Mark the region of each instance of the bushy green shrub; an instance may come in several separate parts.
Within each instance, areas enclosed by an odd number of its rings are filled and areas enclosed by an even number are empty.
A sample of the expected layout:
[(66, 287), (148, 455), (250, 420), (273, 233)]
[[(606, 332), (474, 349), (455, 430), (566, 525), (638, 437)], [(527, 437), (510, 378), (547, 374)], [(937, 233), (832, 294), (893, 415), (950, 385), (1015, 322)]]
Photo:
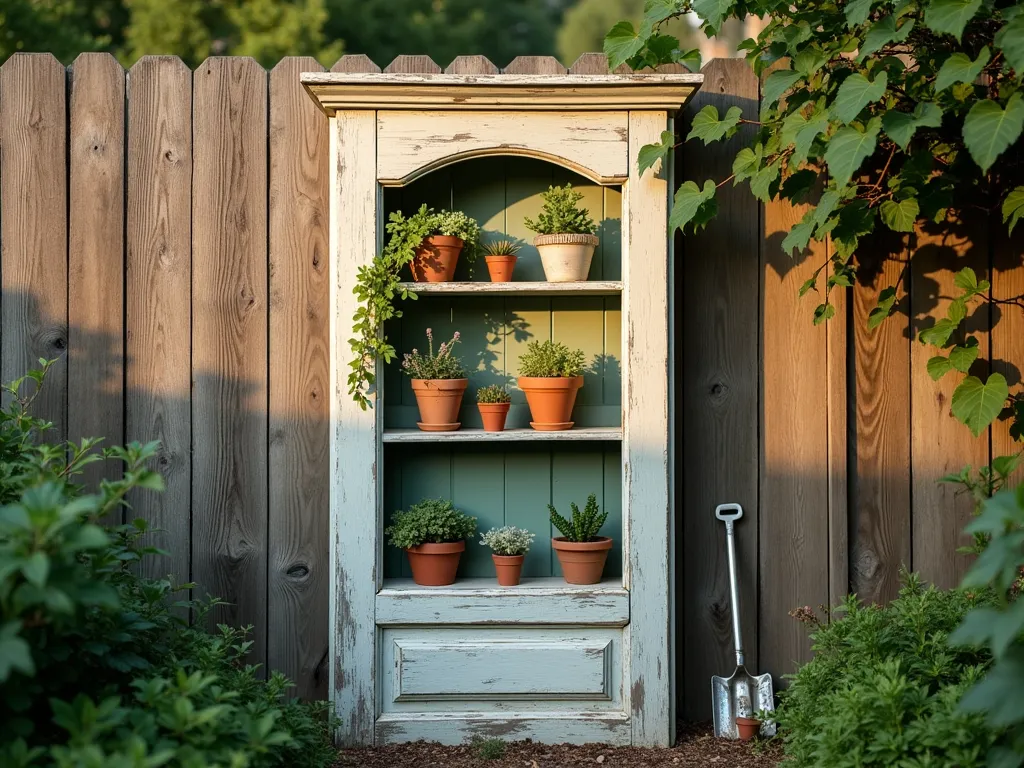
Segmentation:
[(530, 342), (525, 353), (519, 357), (519, 375), (526, 377), (540, 377), (544, 378), (559, 377), (575, 377), (582, 374), (584, 367), (584, 353), (580, 350), (570, 350), (565, 344), (549, 341), (540, 342), (535, 340)]
[[(143, 521), (107, 527), (98, 522), (109, 514), (119, 518), (128, 491), (163, 488), (160, 476), (145, 467), (158, 448), (155, 443), (99, 450), (97, 439), (74, 445), (45, 443), (48, 424), (32, 416), (31, 405), (48, 365), (5, 388), (10, 403), (0, 411), (0, 627), (0, 765), (9, 768), (46, 765), (106, 768), (157, 766), (327, 766), (334, 760), (326, 705), (285, 701), (288, 680), (276, 673), (266, 682), (257, 677), (258, 668), (244, 663), (249, 646), (244, 631), (221, 626), (215, 635), (201, 628), (214, 601), (173, 600), (192, 587), (137, 576), (139, 560), (158, 553), (139, 542), (147, 527)], [(80, 486), (82, 468), (103, 460), (123, 463), (122, 479), (103, 482), (95, 494)], [(191, 610), (196, 622), (190, 627), (185, 618)]]
[(579, 202), (584, 198), (583, 194), (573, 189), (571, 183), (564, 186), (550, 186), (546, 192), (540, 193), (544, 202), (541, 211), (536, 220), (525, 218), (525, 227), (541, 235), (558, 234), (594, 234), (597, 228), (587, 209), (579, 207)]
[(436, 543), (455, 542), (474, 536), (477, 525), (476, 518), (468, 515), (454, 506), (450, 500), (438, 499), (425, 499), (411, 506), (408, 510), (395, 512), (392, 525), (385, 529), (385, 534), (389, 536), (390, 544), (401, 549), (406, 549), (426, 543)]
[(965, 712), (958, 706), (963, 693), (982, 677), (992, 660), (988, 651), (949, 644), (949, 636), (972, 608), (992, 602), (990, 591), (941, 590), (924, 586), (916, 576), (909, 575), (897, 599), (885, 607), (860, 605), (853, 595), (835, 612), (829, 624), (820, 623), (809, 608), (800, 609), (793, 614), (813, 627), (814, 658), (791, 677), (791, 686), (780, 694), (780, 703), (775, 715), (785, 747), (787, 765), (812, 767), (897, 766), (904, 768), (968, 768), (985, 765), (988, 750), (998, 736), (981, 715)]

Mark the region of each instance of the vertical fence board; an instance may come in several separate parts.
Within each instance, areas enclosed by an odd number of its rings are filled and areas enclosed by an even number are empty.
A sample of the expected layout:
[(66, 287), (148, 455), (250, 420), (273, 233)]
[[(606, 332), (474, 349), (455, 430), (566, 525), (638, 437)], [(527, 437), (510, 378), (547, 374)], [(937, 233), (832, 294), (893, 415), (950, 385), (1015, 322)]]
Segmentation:
[(518, 56), (509, 63), (502, 71), (507, 74), (525, 75), (529, 74), (546, 75), (565, 75), (568, 70), (553, 56)]
[(206, 60), (193, 75), (194, 182), (192, 215), (193, 369), (193, 577), (202, 589), (231, 603), (215, 611), (214, 621), (254, 626), (252, 662), (265, 662), (267, 622), (267, 94), (267, 74), (253, 58), (214, 58)]
[(328, 123), (298, 82), (299, 72), (323, 69), (313, 58), (285, 58), (270, 72), (270, 238), (269, 401), (270, 405), (268, 579), (268, 665), (298, 682), (297, 695), (303, 698), (325, 698), (327, 693), (328, 620), (323, 609), (328, 599), (329, 462), (327, 390), (329, 382), (328, 317), (328, 160), (329, 146)]
[(177, 584), (190, 581), (191, 575), (191, 339), (188, 332), (191, 322), (192, 73), (178, 57), (144, 56), (131, 68), (128, 77), (128, 169), (126, 241), (126, 440), (160, 440), (161, 446), (156, 463), (165, 480), (166, 490), (163, 494), (139, 493), (132, 500), (134, 512), (156, 529), (147, 541), (170, 553), (167, 558), (151, 558), (143, 564), (145, 574), (156, 577), (171, 574)]
[(440, 74), (443, 70), (429, 56), (421, 55), (399, 55), (383, 70), (387, 73), (427, 73)]
[[(992, 297), (1000, 301), (1014, 300), (1014, 303), (997, 305), (992, 308), (991, 349), (991, 364), (993, 372), (1001, 372), (1006, 378), (1012, 394), (1022, 392), (1024, 361), (1024, 239), (1020, 232), (1023, 225), (1019, 224), (1015, 236), (1008, 233), (1000, 217), (990, 226), (993, 275), (992, 282)], [(1024, 446), (1012, 439), (1009, 433), (1010, 420), (1003, 419), (994, 424), (992, 430), (992, 457), (1020, 452)], [(1020, 468), (1010, 479), (1011, 486), (1024, 481), (1024, 468)]]
[[(912, 566), (924, 579), (942, 588), (950, 588), (958, 584), (969, 563), (967, 556), (954, 552), (968, 541), (962, 532), (971, 515), (973, 504), (970, 494), (960, 493), (957, 486), (937, 482), (946, 474), (959, 472), (964, 465), (971, 464), (975, 469), (989, 462), (989, 431), (976, 438), (951, 413), (952, 394), (962, 375), (953, 372), (936, 383), (927, 373), (927, 360), (938, 353), (934, 347), (915, 341), (912, 345), (910, 364), (913, 547)], [(911, 303), (912, 323), (915, 333), (933, 324), (933, 320), (945, 316), (951, 297), (959, 293), (953, 282), (955, 273), (963, 267), (972, 266), (980, 280), (988, 278), (988, 239), (984, 221), (952, 222), (947, 231), (939, 232), (930, 226), (914, 234), (916, 248), (911, 267)], [(978, 333), (982, 354), (971, 371), (987, 377), (985, 358), (988, 348), (989, 306), (975, 301), (963, 327)]]
[[(59, 358), (67, 351), (67, 211), (65, 69), (51, 54), (17, 54), (10, 57), (0, 69), (0, 276), (3, 298), (0, 308), (0, 377), (5, 383), (22, 376), (31, 368), (38, 368), (38, 360)], [(67, 436), (67, 364), (63, 359), (53, 367), (33, 413), (54, 423), (48, 437), (56, 443)]]
[[(124, 252), (125, 72), (110, 53), (83, 53), (75, 61), (71, 70), (69, 155), (70, 175), (68, 281), (69, 350), (68, 357), (68, 435), (74, 441), (87, 437), (104, 437), (106, 446), (123, 443), (124, 394), (123, 389), (124, 344), (123, 308)], [(122, 468), (114, 462), (100, 462), (87, 467), (83, 478), (89, 487), (96, 487), (101, 479), (120, 477)]]
[[(724, 546), (724, 525), (713, 516), (715, 505), (734, 501), (742, 505), (746, 516), (737, 526), (742, 621), (748, 662), (756, 670), (758, 498), (758, 362), (760, 205), (745, 187), (726, 186), (718, 192), (719, 215), (703, 232), (682, 238), (677, 325), (676, 367), (683, 391), (677, 406), (677, 476), (682, 478), (681, 492), (677, 494), (677, 561), (681, 579), (677, 605), (680, 645), (678, 649), (683, 683), (679, 690), (685, 719), (706, 720), (712, 715), (708, 690), (710, 675), (724, 673), (734, 665), (729, 582)], [(705, 82), (680, 122), (678, 133), (685, 137), (694, 114), (710, 103), (722, 114), (735, 104), (748, 116), (757, 113), (759, 81), (744, 61), (714, 60), (704, 68)], [(727, 178), (736, 151), (748, 141), (753, 131), (747, 127), (731, 140), (706, 147), (693, 142), (681, 146), (677, 181)]]
[(497, 74), (500, 69), (484, 56), (480, 55), (472, 56), (458, 56), (451, 62), (445, 70), (445, 74)]
[(848, 345), (848, 315), (849, 291), (838, 289), (831, 296), (837, 313), (826, 325), (826, 376), (828, 419), (828, 570), (829, 574), (828, 601), (831, 605), (839, 604), (849, 591), (849, 558), (848, 391), (847, 371)]

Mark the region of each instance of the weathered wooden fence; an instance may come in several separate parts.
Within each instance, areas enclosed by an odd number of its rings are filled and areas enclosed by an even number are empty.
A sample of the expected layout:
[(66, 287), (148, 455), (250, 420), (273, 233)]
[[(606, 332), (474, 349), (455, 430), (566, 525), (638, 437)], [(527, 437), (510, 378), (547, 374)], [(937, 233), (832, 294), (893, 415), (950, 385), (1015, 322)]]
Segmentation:
[[(104, 435), (113, 440), (160, 440), (167, 493), (136, 498), (135, 512), (163, 530), (153, 538), (172, 555), (150, 567), (231, 601), (215, 619), (254, 626), (254, 658), (295, 678), (302, 696), (325, 696), (327, 643), (327, 381), (327, 122), (298, 85), (298, 72), (321, 69), (311, 58), (285, 58), (269, 74), (250, 58), (211, 58), (193, 72), (175, 57), (144, 57), (126, 73), (108, 54), (83, 54), (67, 69), (49, 55), (19, 54), (0, 67), (0, 374), (8, 381), (41, 358), (64, 357), (54, 371), (41, 407), (61, 437)], [(921, 232), (907, 243), (877, 243), (877, 264), (864, 270), (827, 327), (811, 325), (812, 299), (797, 299), (797, 288), (828, 255), (820, 248), (791, 260), (778, 246), (801, 212), (780, 204), (761, 206), (744, 190), (724, 187), (718, 219), (705, 232), (680, 240), (677, 268), (677, 653), (681, 712), (692, 719), (709, 716), (708, 677), (732, 669), (722, 529), (712, 516), (715, 503), (738, 501), (748, 516), (739, 524), (746, 644), (751, 667), (781, 675), (809, 654), (805, 633), (786, 615), (794, 606), (830, 603), (851, 589), (870, 601), (893, 597), (901, 564), (946, 587), (957, 582), (965, 563), (954, 551), (971, 502), (934, 481), (944, 473), (1010, 449), (1002, 424), (977, 441), (949, 416), (950, 383), (934, 384), (924, 370), (929, 351), (909, 336), (948, 301), (954, 271), (965, 264), (991, 276), (997, 298), (1024, 294), (1024, 246), (994, 226), (942, 234)], [(1017, 386), (1024, 352), (1024, 314), (985, 307), (971, 317), (992, 363)], [(705, 66), (706, 84), (681, 121), (709, 102), (756, 112), (759, 82), (741, 61), (715, 60)], [(725, 179), (741, 136), (711, 150), (687, 144), (678, 158), (682, 178)], [(905, 282), (911, 292), (895, 317), (872, 333), (864, 321), (879, 290), (897, 280), (911, 246), (922, 250)], [(562, 74), (567, 70), (550, 58), (520, 58), (506, 72)], [(396, 58), (387, 71), (441, 72), (426, 56)], [(446, 72), (498, 72), (483, 57), (459, 57)], [(334, 71), (379, 71), (363, 56), (345, 56)], [(606, 72), (603, 56), (588, 53), (569, 72)]]

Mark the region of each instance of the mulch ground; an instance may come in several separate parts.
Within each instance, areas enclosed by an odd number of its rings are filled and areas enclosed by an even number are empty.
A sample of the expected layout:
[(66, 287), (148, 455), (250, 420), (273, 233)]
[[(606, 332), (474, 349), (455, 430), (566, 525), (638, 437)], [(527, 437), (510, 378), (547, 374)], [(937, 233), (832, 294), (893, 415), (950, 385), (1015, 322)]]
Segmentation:
[(527, 741), (508, 743), (501, 758), (485, 759), (479, 756), (479, 747), (469, 745), (448, 747), (434, 743), (422, 742), (373, 748), (341, 750), (337, 768), (556, 768), (581, 766), (613, 768), (775, 768), (781, 758), (781, 751), (777, 744), (760, 742), (744, 743), (714, 738), (710, 724), (681, 724), (677, 745), (669, 749), (656, 749), (625, 747), (611, 747), (595, 744), (579, 746), (565, 745), (556, 746), (537, 744)]

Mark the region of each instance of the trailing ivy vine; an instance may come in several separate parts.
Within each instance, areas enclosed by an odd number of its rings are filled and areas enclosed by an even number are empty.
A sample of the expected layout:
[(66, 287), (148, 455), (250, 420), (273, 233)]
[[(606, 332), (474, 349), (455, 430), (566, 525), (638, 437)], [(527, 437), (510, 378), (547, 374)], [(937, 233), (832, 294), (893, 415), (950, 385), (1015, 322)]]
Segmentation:
[[(647, 0), (639, 30), (629, 22), (617, 23), (604, 40), (612, 69), (624, 63), (636, 69), (670, 63), (700, 66), (696, 51), (681, 52), (678, 40), (662, 31), (666, 22), (694, 11), (706, 35), (714, 36), (727, 19), (753, 15), (770, 20), (760, 35), (739, 45), (763, 83), (760, 115), (747, 115), (734, 106), (723, 115), (711, 104), (695, 115), (685, 141), (717, 142), (733, 136), (743, 123), (758, 127), (752, 142), (737, 153), (729, 178), (684, 182), (675, 193), (670, 226), (692, 232), (705, 226), (717, 213), (716, 191), (727, 183), (746, 183), (756, 199), (814, 203), (781, 243), (786, 253), (802, 252), (812, 240), (831, 240), (830, 257), (801, 288), (801, 295), (824, 288), (813, 319), (818, 324), (833, 317), (832, 289), (853, 286), (861, 240), (881, 226), (900, 233), (911, 233), (926, 223), (944, 225), (972, 216), (998, 217), (1011, 235), (1024, 216), (1024, 89), (1024, 2), (1000, 0), (726, 0)], [(952, 374), (963, 376), (952, 397), (952, 413), (977, 436), (1008, 407), (1013, 420), (1012, 435), (1020, 441), (1024, 430), (1024, 395), (1010, 395), (1006, 378), (995, 372), (983, 379), (967, 374), (980, 352), (979, 341), (962, 327), (971, 303), (993, 301), (990, 284), (965, 268), (954, 279), (958, 290), (945, 317), (918, 334), (918, 340), (937, 349), (927, 368), (934, 380)], [(891, 315), (906, 288), (904, 278), (883, 289), (867, 323), (873, 329)], [(641, 170), (657, 165), (680, 141), (669, 131), (656, 143), (643, 148), (638, 159)], [(1024, 310), (1024, 295), (1000, 301)]]

